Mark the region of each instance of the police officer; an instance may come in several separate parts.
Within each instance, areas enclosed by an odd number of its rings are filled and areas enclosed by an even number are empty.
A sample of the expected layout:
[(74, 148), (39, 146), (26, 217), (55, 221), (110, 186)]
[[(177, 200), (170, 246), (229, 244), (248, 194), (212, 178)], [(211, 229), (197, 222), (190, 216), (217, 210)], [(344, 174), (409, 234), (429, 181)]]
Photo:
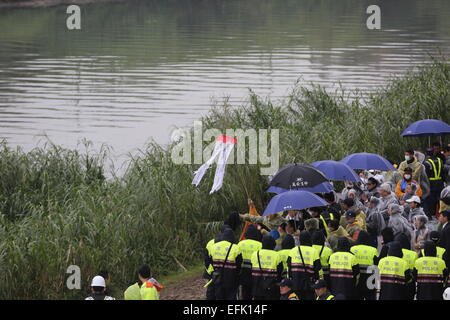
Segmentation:
[(276, 245), (275, 239), (269, 235), (265, 235), (262, 239), (262, 249), (254, 252), (251, 259), (252, 267), (252, 291), (254, 300), (278, 300), (280, 295), (277, 284), (281, 279), (281, 275), (283, 268), (281, 260), (278, 254), (274, 249)]
[(444, 168), (444, 164), (441, 158), (433, 155), (433, 149), (427, 148), (427, 158), (424, 162), (426, 173), (430, 182), (430, 193), (424, 200), (424, 210), (430, 220), (434, 216), (435, 216), (439, 202), (440, 193), (444, 187), (444, 177), (445, 173)]
[[(408, 269), (411, 274), (414, 268), (415, 262), (419, 255), (414, 251), (410, 250), (410, 242), (405, 234), (400, 234), (395, 237), (395, 241), (401, 242), (403, 256), (402, 259), (406, 261), (408, 265)], [(416, 285), (415, 280), (412, 276), (406, 284), (406, 300), (414, 300)]]
[(282, 249), (278, 252), (278, 254), (283, 264), (283, 270), (282, 275), (283, 277), (287, 277), (288, 270), (287, 263), (291, 249), (295, 247), (295, 241), (293, 237), (289, 234), (287, 234), (284, 238), (281, 244)]
[(398, 241), (394, 241), (389, 244), (387, 256), (379, 261), (380, 278), (381, 286), (379, 300), (405, 300), (406, 296), (406, 283), (411, 278), (411, 274), (408, 268), (408, 263), (402, 259), (403, 255), (401, 245)]
[(242, 255), (238, 246), (234, 244), (235, 240), (234, 232), (230, 229), (226, 229), (223, 234), (219, 242), (215, 243), (210, 250), (210, 254), (209, 261), (212, 265), (214, 269), (213, 276), (214, 291), (216, 300), (236, 300), (240, 270), (242, 263)]
[(299, 300), (298, 297), (294, 291), (292, 290), (293, 284), (292, 280), (287, 278), (285, 278), (279, 283), (278, 284), (280, 288), (280, 300)]
[(436, 244), (432, 241), (426, 241), (424, 245), (424, 257), (419, 258), (415, 262), (414, 276), (417, 280), (417, 300), (442, 300), (442, 296), (444, 289), (445, 280), (449, 274), (443, 259), (436, 257)]
[(368, 268), (371, 266), (377, 265), (379, 260), (377, 248), (375, 248), (368, 232), (361, 230), (358, 236), (357, 244), (351, 247), (350, 252), (354, 254), (360, 269), (360, 277), (357, 286), (358, 298), (364, 300), (376, 300), (376, 288), (369, 288), (367, 282), (371, 274), (368, 273)]
[(315, 281), (319, 279), (321, 270), (321, 263), (317, 251), (312, 246), (312, 241), (309, 231), (304, 230), (300, 234), (300, 246), (294, 247), (291, 251), (287, 263), (289, 276), (293, 281), (294, 285), (294, 289), (300, 300), (314, 300), (314, 294), (311, 286)]
[(315, 291), (316, 296), (316, 300), (335, 300), (335, 298), (328, 290), (326, 281), (321, 279), (321, 280), (316, 281), (316, 282), (312, 287)]
[(341, 294), (345, 296), (345, 298), (349, 300), (356, 299), (356, 286), (357, 278), (360, 272), (359, 266), (355, 255), (350, 252), (350, 243), (347, 237), (340, 237), (338, 240), (337, 251), (330, 256), (329, 265), (330, 263), (330, 277), (331, 287), (330, 289), (333, 295)]
[(325, 246), (325, 238), (322, 232), (320, 231), (315, 231), (312, 236), (312, 239), (313, 247), (317, 252), (320, 259), (322, 269), (321, 276), (326, 282), (329, 287), (330, 282), (329, 273), (329, 259), (333, 251), (329, 248)]
[[(443, 248), (437, 245), (439, 241), (440, 237), (440, 233), (437, 231), (434, 231), (430, 232), (430, 240), (434, 242), (436, 245), (436, 247), (437, 257), (443, 259), (444, 254), (446, 250)], [(419, 257), (423, 257), (424, 255), (424, 249), (421, 249), (421, 252), (419, 253)]]
[(245, 233), (245, 240), (241, 240), (238, 245), (242, 255), (242, 265), (239, 280), (241, 286), (242, 292), (242, 300), (251, 300), (253, 296), (252, 291), (252, 267), (251, 258), (254, 252), (262, 248), (262, 243), (257, 239), (260, 239), (259, 232), (255, 226), (252, 223), (247, 229)]

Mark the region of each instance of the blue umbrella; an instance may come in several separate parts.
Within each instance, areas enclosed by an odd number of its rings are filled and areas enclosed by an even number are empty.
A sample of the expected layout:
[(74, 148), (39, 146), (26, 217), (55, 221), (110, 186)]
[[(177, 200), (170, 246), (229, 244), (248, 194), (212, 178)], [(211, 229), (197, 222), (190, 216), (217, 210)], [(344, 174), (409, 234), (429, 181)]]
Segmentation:
[(297, 188), (287, 189), (279, 187), (272, 186), (267, 189), (266, 192), (274, 193), (278, 194), (289, 191), (290, 190), (299, 190), (306, 191), (314, 193), (326, 193), (330, 192), (334, 190), (334, 188), (332, 184), (328, 182), (324, 182), (314, 187), (308, 188)]
[(317, 168), (326, 175), (327, 178), (331, 180), (342, 181), (350, 181), (359, 182), (361, 181), (359, 177), (352, 168), (345, 164), (346, 163), (330, 160), (326, 160), (322, 161), (312, 162), (311, 165)]
[(356, 153), (345, 157), (345, 158), (339, 161), (346, 164), (350, 167), (354, 169), (372, 170), (390, 171), (394, 171), (396, 170), (388, 160), (379, 155), (370, 153)]
[(299, 210), (313, 207), (326, 206), (328, 205), (326, 201), (321, 198), (313, 193), (306, 191), (292, 190), (277, 195), (272, 198), (265, 210), (262, 216), (264, 216), (287, 210)]
[(414, 137), (435, 136), (441, 136), (445, 135), (450, 134), (450, 126), (446, 123), (440, 120), (426, 119), (427, 120), (422, 120), (414, 122), (405, 129), (401, 135), (403, 137)]

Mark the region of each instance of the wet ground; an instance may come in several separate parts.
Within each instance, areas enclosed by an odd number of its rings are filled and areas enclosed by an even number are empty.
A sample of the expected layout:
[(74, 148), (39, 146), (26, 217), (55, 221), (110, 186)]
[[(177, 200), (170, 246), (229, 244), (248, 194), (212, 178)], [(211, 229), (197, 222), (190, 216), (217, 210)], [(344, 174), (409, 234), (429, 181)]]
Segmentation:
[(198, 300), (205, 299), (205, 295), (206, 289), (202, 286), (204, 286), (207, 280), (203, 279), (201, 274), (192, 277), (184, 280), (180, 282), (167, 285), (165, 289), (161, 291), (160, 300)]

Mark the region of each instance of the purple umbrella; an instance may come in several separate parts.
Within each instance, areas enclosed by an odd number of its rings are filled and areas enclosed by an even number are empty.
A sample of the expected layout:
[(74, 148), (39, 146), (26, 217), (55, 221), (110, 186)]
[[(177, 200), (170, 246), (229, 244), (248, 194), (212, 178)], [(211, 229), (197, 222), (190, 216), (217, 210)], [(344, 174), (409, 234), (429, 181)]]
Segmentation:
[(331, 180), (342, 181), (350, 181), (359, 182), (361, 181), (359, 177), (352, 168), (345, 164), (346, 163), (330, 160), (326, 160), (322, 161), (312, 162), (311, 165), (317, 168), (326, 175), (327, 178)]
[(318, 196), (313, 193), (307, 191), (291, 190), (277, 195), (271, 199), (262, 216), (264, 216), (287, 210), (300, 210), (313, 207), (327, 206), (329, 204), (327, 202)]
[(390, 171), (394, 171), (396, 170), (388, 160), (379, 155), (370, 153), (356, 153), (345, 157), (345, 158), (339, 161), (346, 164), (350, 167), (354, 169), (372, 170)]

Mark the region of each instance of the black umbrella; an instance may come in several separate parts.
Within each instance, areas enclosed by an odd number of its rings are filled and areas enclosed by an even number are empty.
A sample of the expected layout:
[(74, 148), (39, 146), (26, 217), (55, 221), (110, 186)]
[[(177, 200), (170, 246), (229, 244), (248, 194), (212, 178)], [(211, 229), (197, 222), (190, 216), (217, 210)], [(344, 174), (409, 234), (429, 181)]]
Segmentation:
[(325, 175), (319, 170), (311, 165), (301, 164), (293, 163), (295, 164), (289, 164), (279, 169), (270, 182), (270, 186), (273, 186), (287, 189), (296, 188), (310, 188), (322, 183), (328, 181)]

